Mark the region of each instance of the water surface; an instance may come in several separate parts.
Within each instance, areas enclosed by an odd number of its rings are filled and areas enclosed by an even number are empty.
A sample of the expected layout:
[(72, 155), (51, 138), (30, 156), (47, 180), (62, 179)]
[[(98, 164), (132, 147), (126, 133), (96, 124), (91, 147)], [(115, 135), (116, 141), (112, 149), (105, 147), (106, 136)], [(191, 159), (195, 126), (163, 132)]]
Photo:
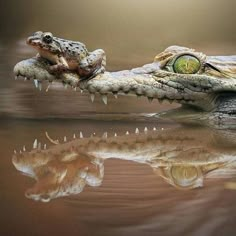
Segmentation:
[[(12, 231), (12, 235), (48, 235), (49, 232), (60, 235), (68, 234), (75, 235), (79, 233), (83, 235), (155, 235), (159, 232), (163, 235), (224, 235), (231, 235), (235, 233), (234, 221), (236, 214), (235, 201), (236, 191), (233, 190), (235, 186), (235, 144), (234, 133), (225, 134), (217, 131), (199, 127), (182, 127), (177, 124), (169, 124), (157, 122), (126, 122), (55, 120), (44, 121), (2, 120), (1, 127), (2, 156), (1, 160), (2, 188), (1, 194), (2, 224), (1, 231), (7, 234)], [(64, 152), (57, 156), (56, 160), (38, 164), (41, 174), (38, 179), (39, 186), (24, 167), (18, 172), (15, 167), (23, 160), (26, 166), (46, 158), (30, 156), (24, 160), (23, 156), (18, 152), (25, 146), (26, 150), (25, 154), (30, 153), (35, 139), (47, 144), (47, 148), (65, 148), (64, 136), (67, 135), (67, 142), (77, 142), (77, 147), (94, 132), (101, 143), (95, 148), (93, 141), (88, 149), (83, 149), (83, 145), (78, 149), (84, 154), (86, 150), (99, 152), (101, 166), (94, 169), (94, 165), (87, 159), (80, 155), (74, 159), (68, 159), (68, 153), (72, 150), (67, 146), (67, 160), (61, 161)], [(86, 185), (79, 194), (70, 194), (65, 197), (59, 196), (46, 203), (24, 194), (36, 187), (38, 194), (44, 194), (51, 189), (55, 189), (55, 184), (50, 186), (48, 171), (53, 169), (53, 173), (59, 176), (66, 168), (68, 176), (85, 166), (95, 172), (94, 176), (101, 180), (98, 186)], [(108, 132), (108, 140), (114, 139), (114, 133), (117, 133), (118, 147), (112, 142), (104, 147), (102, 143), (106, 142), (105, 136), (102, 137), (104, 130)], [(54, 145), (48, 141), (45, 135), (46, 130), (52, 139), (58, 139), (61, 144)], [(17, 152), (17, 159), (12, 159), (14, 148)], [(84, 139), (78, 138), (82, 130)], [(134, 134), (138, 126), (140, 134)], [(26, 171), (26, 176), (22, 175), (22, 171)], [(77, 139), (72, 139), (75, 132)], [(70, 182), (64, 186), (70, 187)], [(144, 132), (145, 126), (149, 130)], [(193, 186), (190, 182), (198, 184)], [(154, 126), (157, 131), (152, 131)], [(128, 130), (130, 135), (125, 135)], [(228, 141), (225, 137), (231, 137)], [(176, 180), (173, 183), (173, 175)], [(100, 175), (95, 174), (102, 171)], [(169, 171), (172, 166), (172, 172)]]

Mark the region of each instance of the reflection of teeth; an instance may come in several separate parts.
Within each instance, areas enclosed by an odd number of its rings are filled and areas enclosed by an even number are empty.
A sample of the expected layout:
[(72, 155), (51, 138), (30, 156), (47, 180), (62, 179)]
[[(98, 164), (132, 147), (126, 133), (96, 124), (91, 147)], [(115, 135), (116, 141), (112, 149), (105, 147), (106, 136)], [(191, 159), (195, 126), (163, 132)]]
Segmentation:
[(80, 132), (80, 138), (83, 138), (83, 134), (84, 133)]
[(137, 128), (136, 127), (135, 134), (139, 134), (139, 129)]
[(153, 100), (153, 98), (152, 97), (148, 97), (148, 101), (151, 103)]
[(33, 149), (36, 149), (37, 147), (37, 140), (36, 138), (33, 144)]
[(103, 138), (107, 138), (107, 132), (104, 132), (103, 136), (101, 137)]
[(102, 101), (103, 101), (106, 106), (107, 104), (107, 96), (106, 95), (102, 95)]

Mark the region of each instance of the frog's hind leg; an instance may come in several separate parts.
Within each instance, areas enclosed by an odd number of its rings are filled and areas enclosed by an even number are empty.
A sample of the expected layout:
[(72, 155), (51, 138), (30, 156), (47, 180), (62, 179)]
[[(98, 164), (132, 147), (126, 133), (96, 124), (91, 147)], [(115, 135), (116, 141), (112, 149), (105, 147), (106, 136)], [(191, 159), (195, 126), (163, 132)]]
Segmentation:
[(69, 66), (65, 58), (61, 56), (59, 56), (57, 62), (56, 60), (56, 64), (50, 66), (50, 71), (53, 73), (59, 73), (64, 72), (68, 70), (69, 70)]
[(87, 79), (93, 77), (94, 77), (99, 74), (105, 72), (106, 60), (106, 56), (104, 50), (100, 49), (98, 49), (92, 52), (80, 62), (79, 69), (79, 74), (80, 74), (82, 79)]

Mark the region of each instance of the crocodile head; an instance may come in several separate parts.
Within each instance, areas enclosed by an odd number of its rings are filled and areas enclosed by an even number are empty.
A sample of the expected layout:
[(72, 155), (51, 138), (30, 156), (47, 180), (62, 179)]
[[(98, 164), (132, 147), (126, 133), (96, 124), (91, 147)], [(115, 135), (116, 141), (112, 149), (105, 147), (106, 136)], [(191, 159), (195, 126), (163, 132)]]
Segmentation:
[(235, 97), (236, 99), (236, 56), (207, 56), (200, 52), (185, 47), (171, 46), (156, 56), (154, 62), (134, 69), (115, 72), (106, 72), (97, 76), (90, 80), (84, 81), (80, 81), (78, 75), (73, 73), (63, 73), (59, 75), (53, 75), (48, 72), (47, 62), (41, 58), (34, 58), (19, 62), (14, 69), (15, 76), (21, 75), (28, 78), (34, 78), (37, 83), (36, 86), (40, 87), (41, 82), (45, 80), (52, 81), (62, 81), (69, 84), (74, 87), (80, 87), (80, 89), (89, 91), (93, 101), (95, 94), (100, 94), (104, 103), (107, 103), (107, 94), (112, 93), (116, 96), (120, 93), (129, 95), (133, 94), (139, 96), (145, 96), (151, 101), (157, 98), (160, 102), (166, 100), (183, 104), (202, 109), (204, 111), (210, 111), (235, 112), (236, 108)]

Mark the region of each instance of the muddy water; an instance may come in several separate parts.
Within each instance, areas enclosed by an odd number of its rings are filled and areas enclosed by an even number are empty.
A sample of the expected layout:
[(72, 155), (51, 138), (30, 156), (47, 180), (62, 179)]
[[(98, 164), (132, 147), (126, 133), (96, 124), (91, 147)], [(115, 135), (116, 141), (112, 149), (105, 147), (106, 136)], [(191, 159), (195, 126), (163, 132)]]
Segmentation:
[[(66, 120), (48, 120), (36, 121), (11, 119), (1, 121), (1, 210), (1, 229), (2, 235), (48, 235), (52, 234), (63, 235), (163, 235), (234, 235), (236, 231), (234, 222), (236, 215), (235, 201), (236, 169), (235, 132), (217, 131), (199, 127), (181, 127), (180, 125), (146, 121), (139, 122)], [(88, 177), (80, 176), (81, 170), (89, 171), (91, 179), (76, 194), (70, 190), (71, 186), (78, 190), (82, 180)], [(33, 149), (33, 143), (36, 138), (43, 148), (45, 142), (50, 153), (43, 155), (44, 150)], [(52, 140), (59, 140), (60, 144), (54, 145), (45, 137), (45, 130)], [(72, 152), (78, 152), (77, 156), (70, 158)], [(108, 139), (103, 135), (104, 130), (108, 132)], [(89, 138), (94, 132), (96, 137), (91, 138), (88, 145)], [(18, 152), (13, 158), (14, 149)], [(84, 138), (80, 139), (80, 130)], [(59, 195), (66, 192), (68, 196)], [(27, 151), (22, 151), (24, 145)], [(145, 126), (149, 130), (144, 132)], [(64, 136), (68, 138), (64, 143)], [(46, 204), (43, 200), (50, 200)], [(140, 130), (138, 135), (136, 127)], [(45, 198), (50, 195), (52, 199)], [(113, 137), (116, 132), (118, 137)], [(75, 132), (76, 138), (72, 138)]]

